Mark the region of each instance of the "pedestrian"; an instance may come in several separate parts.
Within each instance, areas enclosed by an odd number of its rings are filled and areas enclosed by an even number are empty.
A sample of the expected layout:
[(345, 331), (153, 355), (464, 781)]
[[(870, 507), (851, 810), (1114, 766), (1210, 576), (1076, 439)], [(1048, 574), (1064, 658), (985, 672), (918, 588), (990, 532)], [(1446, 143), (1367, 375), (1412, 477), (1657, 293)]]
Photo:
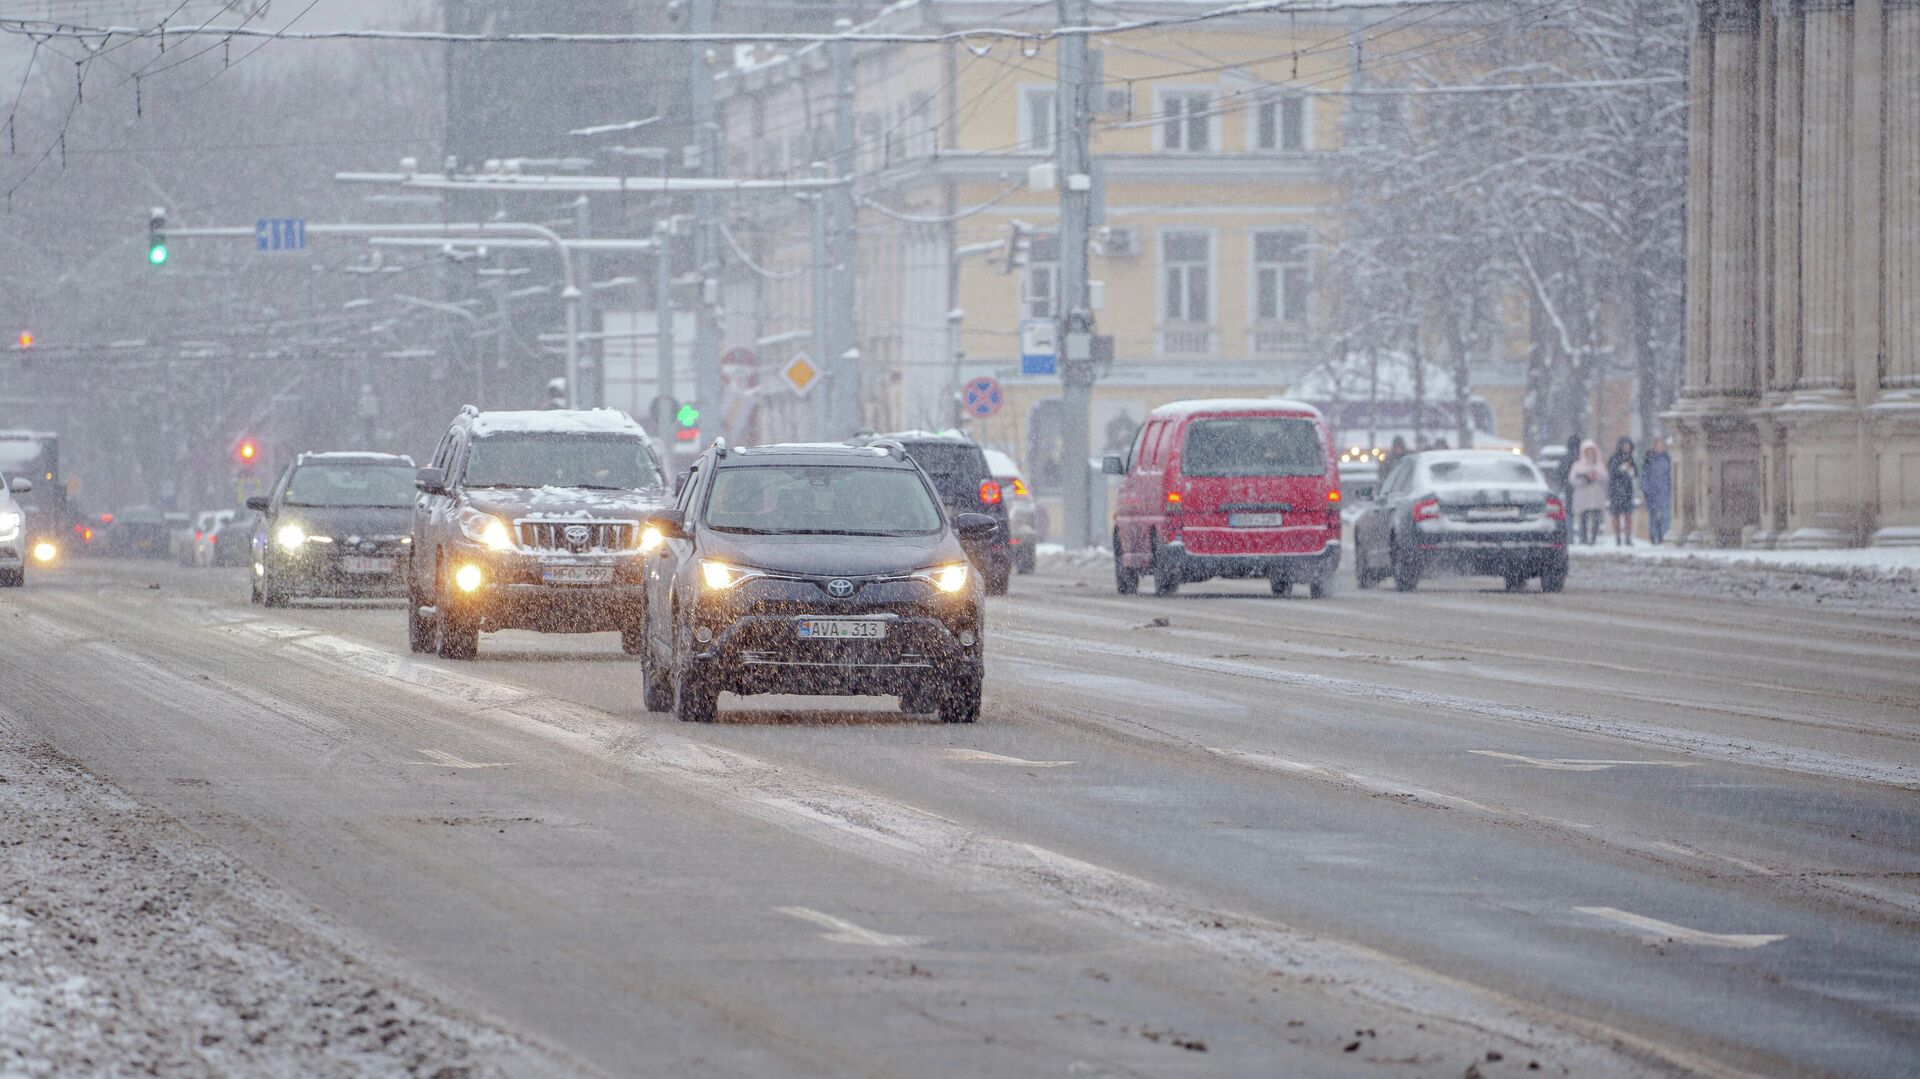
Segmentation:
[(1382, 477), (1390, 470), (1392, 466), (1409, 453), (1408, 447), (1403, 437), (1396, 434), (1393, 438), (1380, 470)]
[(1599, 456), (1597, 444), (1590, 439), (1581, 443), (1579, 455), (1569, 473), (1569, 483), (1571, 491), (1571, 509), (1578, 522), (1578, 538), (1582, 545), (1593, 546), (1597, 541), (1608, 504), (1608, 480), (1606, 468)]
[(1642, 463), (1641, 484), (1647, 511), (1649, 537), (1652, 544), (1661, 545), (1670, 526), (1672, 509), (1672, 464), (1664, 438), (1655, 436)]
[(1608, 504), (1616, 546), (1633, 546), (1633, 520), (1639, 471), (1634, 454), (1635, 448), (1632, 438), (1621, 435), (1616, 444), (1616, 449), (1607, 462)]

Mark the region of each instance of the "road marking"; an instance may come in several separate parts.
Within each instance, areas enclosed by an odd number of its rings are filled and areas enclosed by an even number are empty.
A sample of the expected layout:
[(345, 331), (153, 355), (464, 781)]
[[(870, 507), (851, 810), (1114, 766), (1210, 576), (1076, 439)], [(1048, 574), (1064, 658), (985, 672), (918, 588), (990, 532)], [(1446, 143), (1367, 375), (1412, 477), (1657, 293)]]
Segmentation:
[(1568, 758), (1540, 759), (1518, 754), (1487, 750), (1470, 750), (1472, 754), (1523, 764), (1547, 770), (1584, 771), (1606, 770), (1613, 767), (1630, 765), (1659, 766), (1680, 768), (1697, 766), (1698, 762), (1680, 761), (1647, 761), (1600, 759), (1574, 759)]
[(777, 912), (818, 925), (832, 931), (820, 934), (823, 939), (837, 943), (884, 947), (915, 947), (928, 943), (926, 937), (886, 934), (867, 929), (844, 919), (806, 907), (788, 906), (775, 908)]
[(442, 751), (430, 749), (423, 749), (418, 752), (432, 759), (434, 763), (447, 767), (458, 769), (482, 769), (508, 767), (506, 763), (489, 763), (473, 762)]
[(1266, 753), (1222, 747), (1208, 747), (1208, 752), (1259, 768), (1350, 784), (1371, 792), (1410, 799), (1415, 801), (1453, 807), (1461, 807), (1494, 815), (1506, 815), (1510, 813), (1467, 798), (1407, 784), (1398, 780), (1316, 764), (1296, 761)]
[(1075, 765), (1077, 761), (1037, 761), (996, 754), (984, 751), (960, 748), (949, 748), (944, 751), (944, 756), (951, 760), (975, 763), (983, 763), (1041, 768), (1055, 768)]
[(1785, 935), (1771, 934), (1724, 934), (1696, 930), (1610, 907), (1576, 907), (1577, 912), (1611, 920), (1642, 932), (1644, 939), (1651, 943), (1671, 942), (1724, 948), (1747, 949), (1759, 947), (1786, 939)]

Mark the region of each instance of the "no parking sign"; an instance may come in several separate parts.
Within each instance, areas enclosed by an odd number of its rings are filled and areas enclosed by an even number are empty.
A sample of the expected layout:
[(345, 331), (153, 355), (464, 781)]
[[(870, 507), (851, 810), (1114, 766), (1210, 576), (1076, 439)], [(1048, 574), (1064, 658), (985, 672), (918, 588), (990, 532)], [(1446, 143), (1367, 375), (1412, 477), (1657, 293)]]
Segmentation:
[(991, 417), (998, 412), (1002, 404), (1002, 389), (997, 379), (985, 375), (969, 381), (963, 389), (963, 404), (967, 413), (973, 417), (983, 419)]

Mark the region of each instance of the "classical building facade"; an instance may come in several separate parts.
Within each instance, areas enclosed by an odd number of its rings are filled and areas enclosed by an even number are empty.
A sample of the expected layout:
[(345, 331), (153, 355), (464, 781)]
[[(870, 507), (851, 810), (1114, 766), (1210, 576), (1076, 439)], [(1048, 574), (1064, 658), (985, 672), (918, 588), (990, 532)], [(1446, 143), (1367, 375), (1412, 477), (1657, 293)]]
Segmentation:
[(1686, 389), (1667, 419), (1676, 434), (1678, 532), (1688, 543), (1782, 547), (1920, 543), (1920, 177), (1920, 0), (1701, 0), (1692, 52)]

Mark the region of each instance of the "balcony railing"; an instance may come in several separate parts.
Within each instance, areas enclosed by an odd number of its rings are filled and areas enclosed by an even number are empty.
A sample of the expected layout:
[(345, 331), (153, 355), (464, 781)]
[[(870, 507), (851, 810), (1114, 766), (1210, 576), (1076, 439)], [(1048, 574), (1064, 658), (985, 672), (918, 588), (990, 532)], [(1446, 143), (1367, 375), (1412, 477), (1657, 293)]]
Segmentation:
[(1255, 323), (1249, 330), (1250, 353), (1257, 356), (1284, 356), (1300, 353), (1306, 333), (1304, 324), (1275, 321), (1261, 321)]
[(1160, 332), (1162, 353), (1173, 355), (1203, 355), (1212, 352), (1212, 328), (1209, 324), (1188, 322), (1169, 322), (1163, 324)]

